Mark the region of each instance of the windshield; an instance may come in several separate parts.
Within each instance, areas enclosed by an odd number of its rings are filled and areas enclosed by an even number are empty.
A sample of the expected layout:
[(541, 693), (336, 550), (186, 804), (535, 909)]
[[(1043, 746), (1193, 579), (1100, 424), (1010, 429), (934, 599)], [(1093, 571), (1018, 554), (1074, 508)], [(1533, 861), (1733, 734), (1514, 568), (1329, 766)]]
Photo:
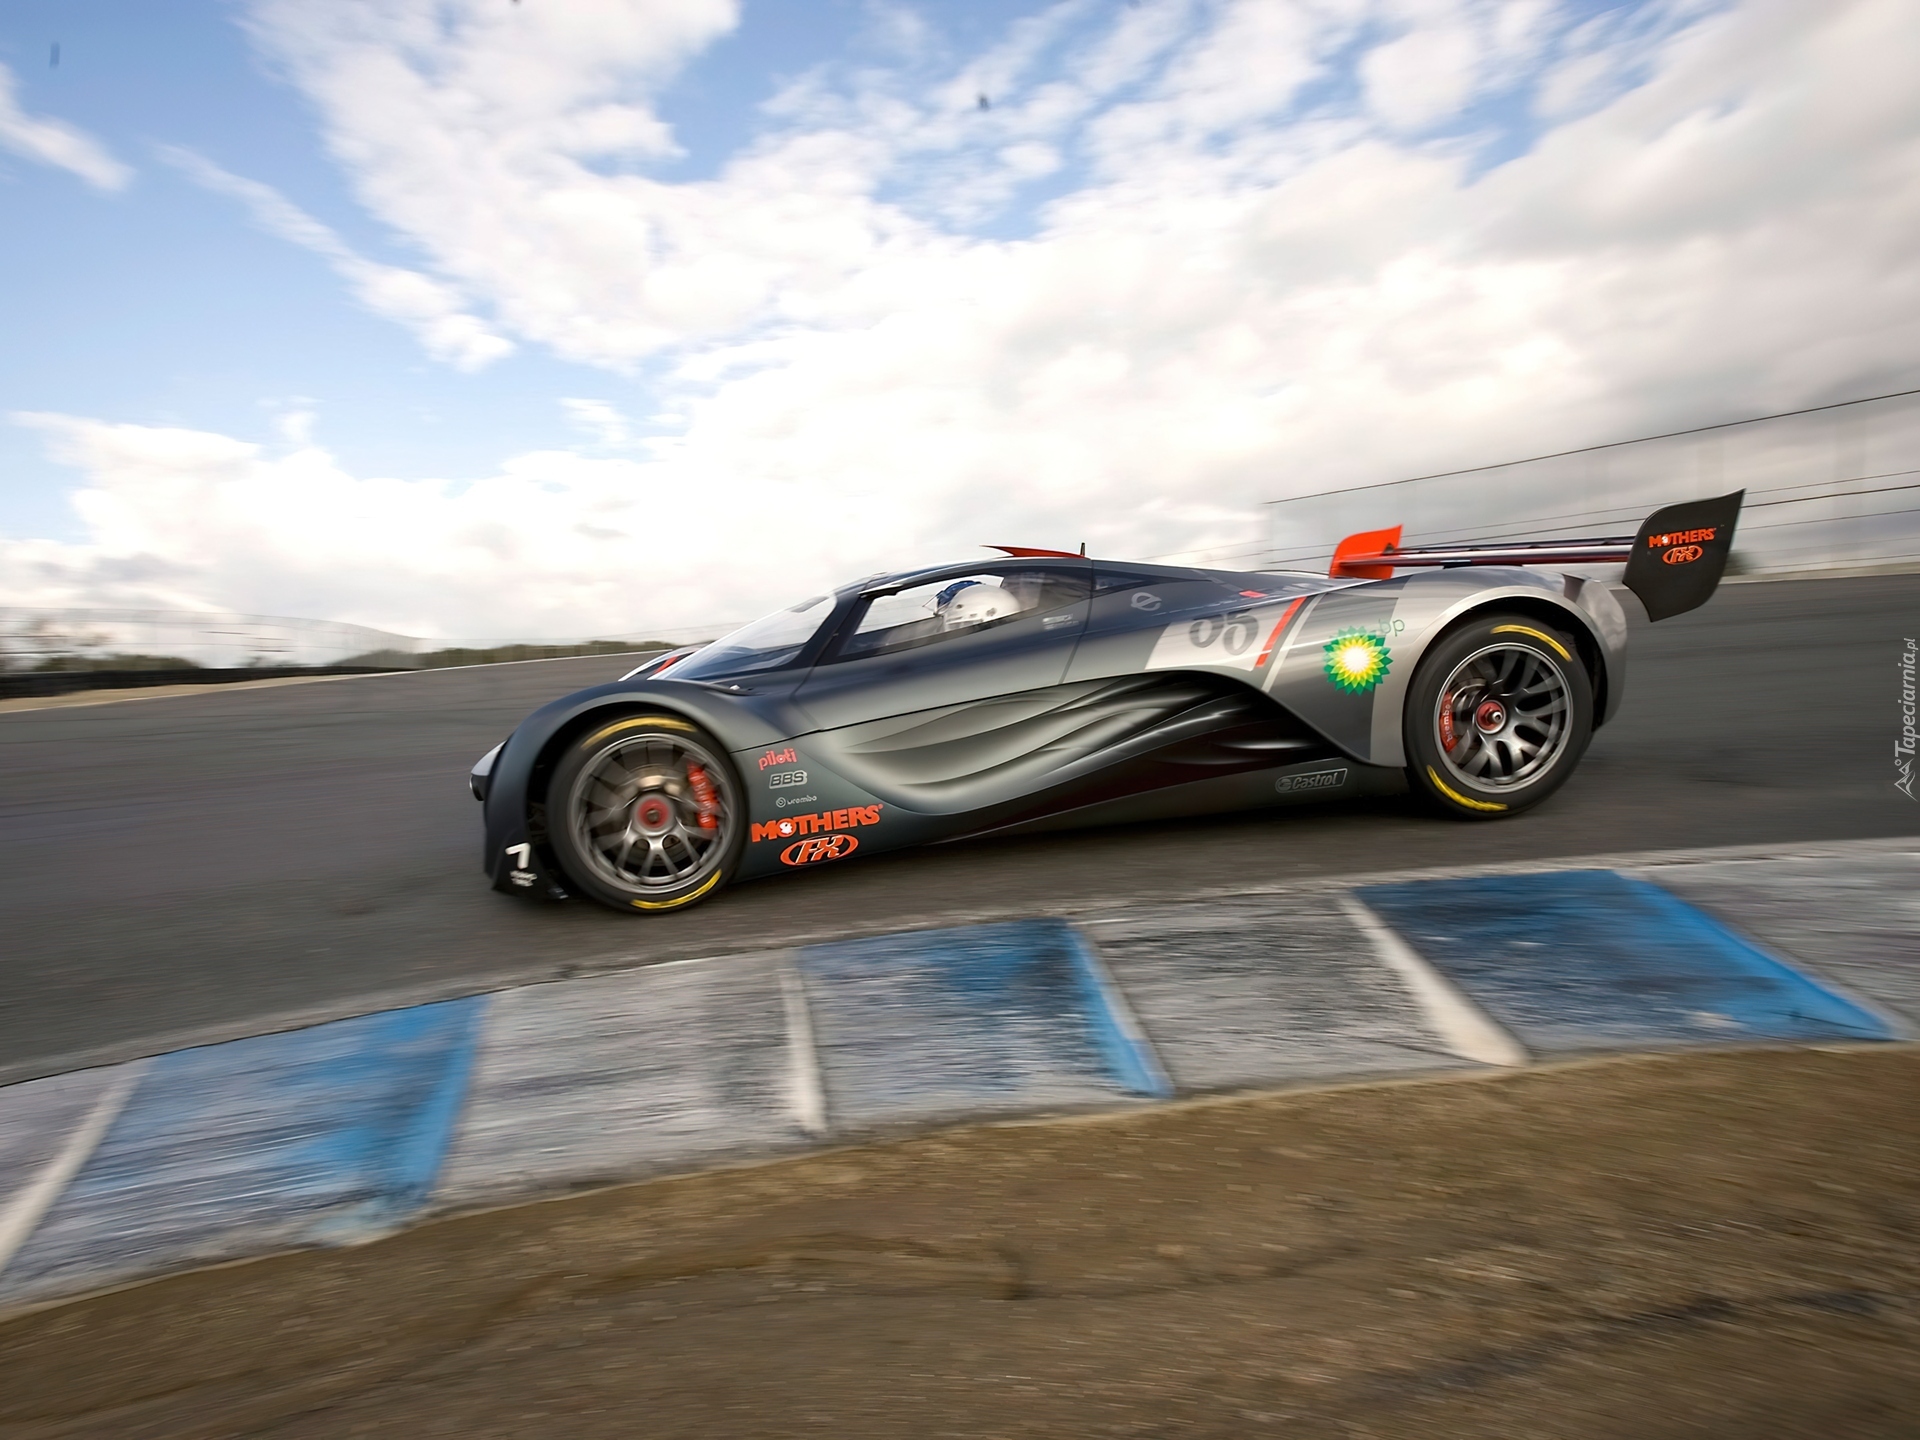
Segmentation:
[(780, 668), (793, 662), (832, 611), (831, 596), (820, 595), (767, 615), (717, 640), (683, 660), (667, 667), (664, 674), (672, 679), (697, 680)]

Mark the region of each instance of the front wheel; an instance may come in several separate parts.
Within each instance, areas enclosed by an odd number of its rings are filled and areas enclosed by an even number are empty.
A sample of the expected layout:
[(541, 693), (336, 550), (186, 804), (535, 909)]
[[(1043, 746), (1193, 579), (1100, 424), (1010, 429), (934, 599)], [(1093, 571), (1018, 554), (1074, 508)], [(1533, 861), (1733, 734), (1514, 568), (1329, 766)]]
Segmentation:
[(604, 904), (631, 913), (655, 913), (694, 904), (723, 886), (736, 870), (746, 828), (742, 792), (723, 748), (701, 729), (675, 716), (625, 717), (591, 729), (567, 750), (556, 765), (548, 790), (548, 837), (566, 875), (578, 889)]
[(1571, 638), (1538, 618), (1517, 614), (1493, 614), (1472, 619), (1438, 640), (1423, 657), (1410, 686), (1403, 716), (1409, 779), (1415, 790), (1448, 814), (1462, 818), (1492, 820), (1539, 804), (1564, 782), (1583, 754), (1592, 733), (1592, 682)]

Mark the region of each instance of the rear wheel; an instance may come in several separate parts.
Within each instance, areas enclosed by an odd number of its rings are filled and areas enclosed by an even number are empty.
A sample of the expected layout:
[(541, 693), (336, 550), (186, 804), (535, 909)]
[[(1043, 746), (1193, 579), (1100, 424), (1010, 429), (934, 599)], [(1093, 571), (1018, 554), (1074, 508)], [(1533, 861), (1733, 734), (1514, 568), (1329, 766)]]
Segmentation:
[(723, 749), (701, 729), (674, 716), (626, 717), (589, 730), (558, 761), (548, 789), (548, 837), (565, 873), (578, 889), (609, 906), (630, 912), (655, 913), (693, 904), (722, 887), (736, 870), (746, 822), (741, 789)]
[(1424, 656), (1410, 686), (1403, 715), (1410, 784), (1440, 809), (1460, 818), (1491, 819), (1525, 810), (1547, 798), (1572, 772), (1591, 737), (1592, 683), (1571, 638), (1532, 616), (1495, 613), (1470, 620), (1436, 642)]

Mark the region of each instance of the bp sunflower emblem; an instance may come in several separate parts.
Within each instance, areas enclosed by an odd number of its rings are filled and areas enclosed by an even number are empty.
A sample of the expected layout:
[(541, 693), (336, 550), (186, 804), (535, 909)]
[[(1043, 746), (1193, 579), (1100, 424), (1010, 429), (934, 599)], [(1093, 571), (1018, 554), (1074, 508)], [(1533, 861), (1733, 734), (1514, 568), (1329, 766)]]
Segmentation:
[(1388, 647), (1380, 637), (1357, 630), (1347, 630), (1337, 634), (1325, 644), (1325, 672), (1333, 684), (1350, 693), (1361, 693), (1372, 690), (1385, 678), (1391, 664)]

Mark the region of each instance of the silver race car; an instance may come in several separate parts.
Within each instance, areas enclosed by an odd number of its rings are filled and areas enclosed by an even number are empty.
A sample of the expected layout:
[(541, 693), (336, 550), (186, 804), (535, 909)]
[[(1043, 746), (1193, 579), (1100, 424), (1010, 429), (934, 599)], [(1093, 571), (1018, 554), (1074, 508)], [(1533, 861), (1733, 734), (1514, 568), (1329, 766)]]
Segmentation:
[(497, 889), (553, 899), (579, 893), (631, 913), (687, 907), (734, 882), (926, 842), (1414, 791), (1442, 813), (1473, 821), (1509, 816), (1541, 803), (1563, 783), (1622, 700), (1627, 619), (1606, 583), (1524, 567), (1626, 563), (1625, 582), (1654, 621), (1703, 605), (1723, 573), (1743, 495), (1662, 508), (1631, 538), (1402, 549), (1398, 529), (1361, 533), (1340, 543), (1328, 576), (1165, 567), (1008, 546), (998, 558), (869, 578), (778, 611), (706, 646), (656, 656), (618, 681), (577, 692), (538, 709), (471, 771), (486, 816), (485, 866)]

